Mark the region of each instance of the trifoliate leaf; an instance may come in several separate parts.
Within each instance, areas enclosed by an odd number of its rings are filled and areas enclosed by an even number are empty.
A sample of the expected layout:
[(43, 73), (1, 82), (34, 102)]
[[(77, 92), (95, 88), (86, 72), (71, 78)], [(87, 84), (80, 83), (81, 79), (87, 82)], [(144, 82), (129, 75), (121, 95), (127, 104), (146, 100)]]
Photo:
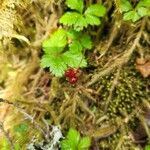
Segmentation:
[(106, 8), (102, 5), (98, 4), (92, 4), (94, 5), (90, 5), (85, 12), (85, 15), (93, 15), (99, 17), (100, 17), (104, 16), (106, 12)]
[(124, 12), (128, 12), (128, 11), (133, 9), (132, 5), (131, 4), (128, 0), (121, 0), (121, 4), (120, 8), (121, 6), (121, 11)]
[(142, 16), (147, 16), (148, 14), (148, 9), (144, 7), (139, 7), (137, 10), (137, 11), (139, 15), (139, 16), (144, 17)]
[(63, 54), (63, 59), (66, 64), (70, 67), (73, 68), (82, 67), (86, 67), (87, 65), (87, 64), (86, 60), (84, 56), (81, 52), (77, 53), (78, 52), (73, 52), (70, 50), (66, 52)]
[(140, 19), (141, 18), (136, 11), (128, 11), (130, 12), (125, 13), (123, 19), (126, 20), (132, 20), (134, 22)]
[(101, 23), (100, 19), (98, 17), (91, 15), (87, 14), (86, 16), (85, 14), (85, 17), (87, 24), (92, 25), (100, 25)]
[(87, 49), (91, 49), (92, 48), (92, 44), (91, 37), (89, 35), (85, 34), (83, 34), (79, 40), (80, 41), (82, 46)]
[(82, 13), (84, 5), (83, 2), (83, 0), (66, 0), (66, 4), (69, 8), (79, 11), (81, 13)]
[(84, 150), (89, 148), (91, 144), (91, 139), (88, 137), (85, 137), (81, 138), (81, 139), (79, 143), (78, 148), (80, 150)]

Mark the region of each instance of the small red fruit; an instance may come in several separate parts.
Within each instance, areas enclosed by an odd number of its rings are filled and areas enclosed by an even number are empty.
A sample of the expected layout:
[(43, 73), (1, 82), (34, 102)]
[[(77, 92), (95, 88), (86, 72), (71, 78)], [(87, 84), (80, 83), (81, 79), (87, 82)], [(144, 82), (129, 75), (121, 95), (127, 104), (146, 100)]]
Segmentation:
[(71, 84), (75, 84), (77, 82), (78, 78), (75, 76), (76, 77), (69, 78), (69, 83)]
[(65, 72), (65, 76), (71, 78), (75, 77), (77, 73), (77, 70), (75, 69), (69, 68), (71, 69), (66, 70)]

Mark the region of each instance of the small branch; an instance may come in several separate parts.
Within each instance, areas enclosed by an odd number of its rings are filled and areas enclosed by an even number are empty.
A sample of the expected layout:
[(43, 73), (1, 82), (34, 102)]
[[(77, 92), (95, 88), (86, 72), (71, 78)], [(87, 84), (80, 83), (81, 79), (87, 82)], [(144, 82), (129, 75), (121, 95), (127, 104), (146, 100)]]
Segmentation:
[(43, 128), (42, 130), (42, 128), (34, 119), (34, 117), (33, 117), (27, 113), (26, 113), (24, 109), (20, 108), (18, 105), (7, 100), (5, 100), (1, 98), (0, 97), (0, 102), (3, 102), (13, 106), (17, 108), (18, 111), (24, 115), (26, 119), (30, 120), (33, 125), (40, 131), (41, 131), (41, 132), (44, 136), (47, 141), (47, 137), (45, 132)]
[(140, 30), (137, 35), (137, 36), (134, 41), (130, 49), (129, 47), (129, 50), (125, 51), (123, 55), (112, 62), (112, 64), (110, 64), (110, 66), (106, 68), (103, 68), (103, 70), (101, 70), (98, 74), (94, 75), (92, 79), (86, 84), (86, 86), (90, 86), (98, 81), (100, 78), (101, 77), (107, 74), (108, 74), (114, 70), (114, 69), (119, 67), (122, 66), (128, 62), (137, 45), (138, 44), (142, 34), (143, 30), (145, 26), (145, 19), (143, 19), (142, 24)]
[(117, 84), (118, 80), (120, 74), (121, 68), (119, 68), (116, 75), (115, 79), (114, 79), (110, 90), (109, 95), (105, 104), (104, 112), (105, 111), (106, 112), (108, 106), (110, 101), (111, 101), (113, 95), (113, 91), (114, 91)]
[[(98, 58), (98, 60), (104, 56), (108, 51), (116, 37), (117, 37), (119, 29), (120, 29), (122, 21), (121, 23), (120, 19), (119, 21), (116, 19), (112, 29), (111, 34), (107, 43), (107, 46), (103, 49), (105, 50), (99, 50), (103, 52), (102, 53)], [(99, 47), (98, 49), (100, 49)]]

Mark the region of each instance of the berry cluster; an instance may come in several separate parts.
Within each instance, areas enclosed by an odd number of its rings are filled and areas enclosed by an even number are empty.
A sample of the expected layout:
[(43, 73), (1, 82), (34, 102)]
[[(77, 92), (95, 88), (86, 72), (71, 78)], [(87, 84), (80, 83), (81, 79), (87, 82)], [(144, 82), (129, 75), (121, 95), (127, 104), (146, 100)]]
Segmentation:
[(65, 75), (67, 78), (70, 84), (75, 84), (76, 83), (78, 79), (77, 75), (78, 71), (77, 69), (69, 68), (69, 69), (65, 71)]

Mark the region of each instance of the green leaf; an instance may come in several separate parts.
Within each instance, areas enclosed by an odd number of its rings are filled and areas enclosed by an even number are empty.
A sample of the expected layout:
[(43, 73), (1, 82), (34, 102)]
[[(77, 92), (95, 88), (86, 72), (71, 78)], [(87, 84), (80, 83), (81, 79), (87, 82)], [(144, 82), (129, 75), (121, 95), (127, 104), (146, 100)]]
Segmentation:
[(49, 55), (45, 54), (45, 56), (44, 54), (41, 60), (41, 67), (46, 68), (44, 67), (49, 67), (51, 72), (55, 75), (55, 76), (60, 77), (64, 75), (64, 71), (68, 68), (67, 67), (77, 68), (78, 67), (86, 67), (87, 65), (87, 63), (85, 59), (83, 54), (80, 51), (79, 53), (76, 49), (74, 50), (73, 48), (71, 49), (70, 50), (63, 53), (57, 56)]
[(123, 17), (124, 20), (132, 20), (134, 22), (140, 19), (141, 18), (136, 11), (130, 11), (126, 13), (125, 13)]
[(5, 139), (1, 139), (3, 140), (2, 143), (1, 150), (9, 150), (10, 148), (10, 146), (7, 140), (8, 139), (3, 138)]
[(144, 149), (145, 150), (150, 150), (150, 145), (146, 145)]
[(14, 144), (15, 150), (21, 150), (21, 146), (17, 143)]
[(14, 131), (22, 134), (23, 133), (27, 132), (28, 128), (28, 125), (24, 123), (14, 126)]
[(50, 71), (58, 77), (62, 76), (64, 74), (64, 70), (68, 69), (67, 68), (67, 66), (65, 62), (63, 62), (62, 54), (65, 47), (67, 43), (67, 35), (66, 31), (62, 29), (58, 29), (50, 38), (44, 41), (42, 47), (43, 45), (43, 49), (45, 53), (42, 58), (41, 61), (41, 67), (45, 68), (46, 67), (50, 67)]
[(41, 60), (41, 65), (43, 68), (48, 67), (50, 67), (50, 71), (57, 77), (61, 77), (64, 73), (64, 72), (67, 68), (67, 66), (65, 62), (64, 62), (62, 57), (61, 55), (56, 57), (57, 56), (44, 55)]
[(92, 44), (91, 37), (89, 35), (85, 34), (83, 34), (79, 40), (80, 40), (82, 46), (87, 49), (91, 49), (92, 48)]
[(128, 0), (121, 0), (121, 11), (124, 12), (128, 12), (128, 11), (133, 9), (132, 5), (131, 4)]
[(69, 8), (79, 11), (81, 14), (82, 12), (84, 7), (83, 0), (66, 0), (66, 4)]
[(49, 39), (44, 41), (42, 46), (44, 47), (42, 48), (53, 47), (64, 47), (65, 46), (67, 42), (66, 35), (66, 31), (63, 29), (59, 29), (54, 33), (53, 33)]
[(80, 50), (78, 51), (82, 51), (83, 48), (90, 49), (92, 48), (92, 43), (91, 38), (88, 34), (84, 34), (80, 32), (78, 32), (74, 30), (71, 30), (67, 32), (68, 37), (70, 40), (71, 44), (68, 46), (70, 47), (76, 51), (76, 50), (74, 49), (78, 49), (77, 51)]
[(60, 23), (64, 24), (62, 25), (73, 26), (75, 30), (79, 31), (83, 29), (85, 27), (87, 27), (87, 23), (85, 19), (82, 14), (80, 14), (76, 12), (68, 12), (64, 14), (60, 19)]
[(82, 51), (83, 47), (82, 49), (82, 46), (79, 41), (75, 40), (77, 41), (74, 41), (69, 45), (70, 49), (70, 51), (75, 52), (77, 53)]
[(77, 22), (81, 15), (82, 14), (80, 14), (76, 12), (67, 12), (60, 18), (59, 22), (63, 24), (64, 25), (72, 26), (73, 25)]
[(140, 0), (136, 7), (136, 8), (143, 7), (148, 7), (146, 8), (150, 7), (150, 0)]
[(50, 67), (51, 66), (50, 61), (51, 61), (51, 57), (50, 56), (45, 54), (45, 56), (44, 54), (41, 60), (41, 63), (40, 64), (42, 68)]
[(94, 25), (100, 25), (101, 23), (100, 19), (98, 17), (91, 15), (85, 15), (85, 16), (87, 23), (87, 24)]
[(85, 12), (85, 17), (87, 24), (92, 25), (100, 25), (101, 22), (99, 17), (100, 17), (104, 16), (106, 12), (106, 8), (102, 5), (98, 4), (94, 4), (90, 6), (89, 6)]
[(77, 22), (74, 24), (74, 28), (76, 31), (80, 31), (84, 29), (85, 26), (85, 29), (88, 25), (86, 20), (83, 15), (80, 15)]
[(137, 11), (139, 15), (139, 16), (143, 17), (148, 15), (148, 9), (144, 7), (139, 7), (137, 10)]
[(72, 142), (73, 141), (67, 140), (63, 140), (62, 142), (61, 140), (60, 147), (61, 145), (61, 150), (76, 150), (73, 145)]
[(47, 53), (57, 53), (62, 51), (63, 49), (63, 47), (65, 47), (67, 43), (67, 36), (66, 31), (62, 29), (58, 29), (55, 33), (51, 35), (51, 37), (45, 40), (42, 44), (43, 50)]
[[(79, 32), (71, 30), (69, 31), (68, 32), (62, 29), (60, 29), (53, 34), (55, 35), (51, 35), (51, 37), (43, 42), (43, 48), (45, 53), (42, 58), (41, 61), (41, 67), (44, 68), (48, 67), (53, 74), (58, 77), (60, 77), (64, 75), (64, 71), (68, 68), (67, 67), (79, 68), (77, 67), (86, 67), (87, 65), (86, 59), (82, 53), (83, 46), (85, 48), (90, 48), (90, 43), (91, 45), (88, 35), (87, 37), (83, 35)], [(67, 50), (68, 48), (69, 45), (69, 50)], [(81, 40), (81, 41), (79, 40), (80, 38)]]
[(70, 139), (68, 140), (73, 141), (76, 146), (78, 145), (80, 138), (80, 133), (76, 130), (72, 128), (70, 128), (68, 134), (67, 135), (67, 139)]
[(78, 145), (78, 149), (80, 150), (84, 150), (89, 148), (91, 144), (91, 139), (88, 137), (85, 137), (81, 138), (81, 139)]
[(61, 142), (61, 146), (62, 150), (77, 150), (77, 148), (80, 138), (80, 133), (74, 129), (72, 128), (70, 128), (68, 134), (67, 133), (67, 138)]
[(70, 50), (70, 51), (65, 52), (63, 55), (63, 59), (66, 64), (70, 67), (72, 68), (85, 67), (87, 66), (87, 63), (85, 59), (83, 54), (80, 52), (76, 53), (78, 52), (74, 52)]
[(76, 31), (72, 29), (68, 30), (67, 33), (68, 39), (72, 40), (71, 41), (75, 40), (79, 38), (81, 34), (81, 32)]
[(106, 12), (106, 8), (102, 5), (98, 4), (92, 4), (94, 5), (90, 5), (85, 12), (85, 15), (93, 15), (99, 17), (100, 17), (104, 16)]

